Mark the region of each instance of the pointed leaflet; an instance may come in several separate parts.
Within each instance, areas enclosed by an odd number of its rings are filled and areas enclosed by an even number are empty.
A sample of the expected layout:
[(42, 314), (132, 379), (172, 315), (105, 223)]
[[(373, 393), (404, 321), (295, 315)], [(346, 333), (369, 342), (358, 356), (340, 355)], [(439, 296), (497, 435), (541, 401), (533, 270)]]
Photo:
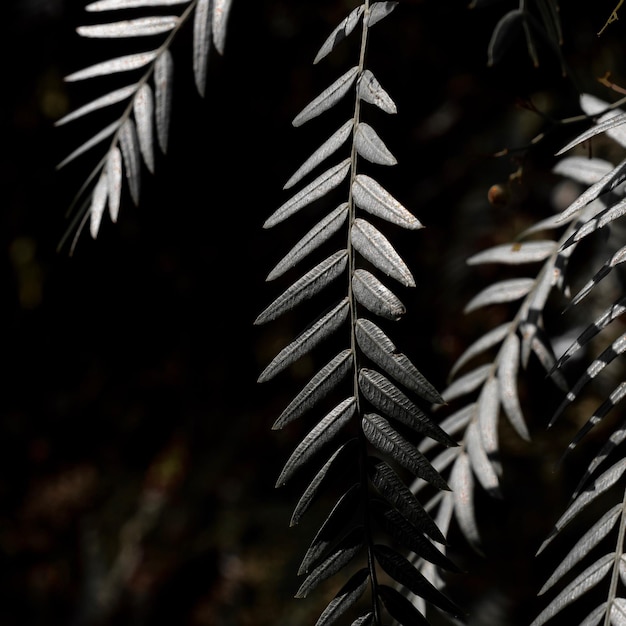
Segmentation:
[(502, 17), (497, 24), (493, 32), (488, 48), (488, 66), (492, 66), (498, 62), (506, 49), (507, 49), (517, 33), (516, 31), (524, 19), (525, 11), (518, 9), (516, 10), (511, 10)]
[(351, 626), (372, 626), (374, 618), (374, 613), (370, 612), (362, 616), (361, 616), (354, 621)]
[(364, 568), (357, 571), (339, 591), (320, 616), (315, 626), (330, 626), (335, 623), (346, 611), (358, 601), (365, 591), (369, 583), (369, 568)]
[(535, 284), (535, 279), (529, 278), (515, 278), (498, 282), (486, 288), (477, 294), (464, 308), (464, 312), (468, 313), (487, 305), (498, 303), (504, 303), (517, 300), (528, 294)]
[(171, 111), (173, 75), (173, 62), (171, 54), (169, 50), (164, 50), (155, 61), (154, 68), (155, 104), (157, 136), (161, 151), (165, 154), (167, 150), (169, 134), (169, 127)]
[(574, 448), (591, 429), (597, 424), (623, 399), (626, 394), (626, 382), (621, 382), (610, 394), (608, 398), (595, 410), (593, 415), (588, 420), (579, 430), (568, 446), (566, 452), (562, 455), (564, 456), (573, 450)]
[(378, 593), (390, 615), (401, 625), (420, 626), (429, 626), (430, 622), (424, 617), (412, 603), (394, 588), (384, 584), (380, 584), (377, 589)]
[(57, 165), (57, 169), (60, 169), (80, 155), (99, 143), (116, 132), (119, 128), (119, 121), (117, 120), (103, 129), (90, 139), (75, 150)]
[(420, 532), (424, 533), (439, 543), (445, 543), (445, 538), (431, 517), (425, 510), (417, 498), (388, 464), (373, 457), (369, 457), (369, 472), (371, 481), (383, 497), (391, 504), (408, 520), (417, 527)]
[(361, 255), (386, 274), (397, 280), (405, 286), (415, 286), (414, 280), (407, 266), (383, 234), (368, 222), (358, 217), (354, 222), (351, 229), (351, 240), (354, 247)]
[(366, 356), (406, 387), (428, 401), (435, 404), (443, 403), (444, 401), (437, 391), (424, 377), (404, 354), (396, 352), (396, 348), (394, 344), (377, 325), (365, 318), (359, 318), (356, 323), (356, 338), (360, 348)]
[(584, 346), (604, 328), (620, 316), (626, 311), (626, 296), (609, 307), (585, 329), (559, 359), (553, 369), (559, 368), (576, 352)]
[(573, 234), (561, 247), (565, 249), (570, 246), (614, 221), (623, 215), (626, 211), (626, 200), (622, 200), (600, 212), (595, 216), (583, 223), (578, 224)]
[(90, 230), (91, 236), (95, 239), (97, 236), (102, 216), (106, 205), (108, 194), (108, 178), (105, 170), (103, 170), (94, 188), (92, 196), (91, 205), (89, 210), (90, 216)]
[(405, 307), (399, 299), (373, 275), (366, 270), (361, 269), (357, 269), (352, 276), (352, 290), (357, 301), (371, 312), (388, 319), (395, 321), (399, 319), (406, 311)]
[(350, 164), (350, 159), (348, 158), (337, 165), (326, 171), (277, 209), (263, 224), (263, 228), (269, 228), (274, 226), (292, 215), (305, 206), (320, 198), (339, 185), (345, 178), (349, 170)]
[(318, 400), (324, 397), (346, 376), (352, 365), (352, 353), (350, 349), (346, 349), (337, 355), (314, 376), (283, 411), (272, 427), (272, 429), (279, 429), (299, 417), (316, 404)]
[(554, 538), (577, 515), (594, 501), (598, 497), (609, 489), (619, 480), (626, 470), (626, 459), (621, 459), (595, 479), (592, 485), (584, 489), (570, 504), (566, 510), (555, 524), (554, 528), (548, 537), (542, 544), (536, 554), (540, 554)]
[(121, 153), (118, 147), (114, 146), (110, 150), (108, 154), (106, 166), (106, 172), (108, 183), (108, 200), (110, 219), (114, 224), (117, 220), (119, 209), (121, 196), (122, 180), (122, 158)]
[(582, 211), (585, 206), (590, 203), (604, 193), (613, 189), (626, 178), (626, 160), (623, 160), (615, 167), (597, 182), (592, 185), (584, 192), (571, 204), (555, 218), (555, 224), (563, 224), (573, 218)]
[(296, 116), (292, 122), (293, 126), (297, 127), (319, 115), (335, 105), (349, 90), (353, 84), (357, 76), (359, 70), (358, 66), (354, 66), (332, 84), (313, 100)]
[(553, 573), (538, 593), (540, 595), (544, 593), (563, 577), (568, 571), (588, 554), (599, 542), (603, 540), (616, 524), (622, 510), (622, 503), (617, 504), (608, 511), (584, 534)]
[(455, 617), (461, 617), (461, 610), (426, 579), (405, 557), (386, 545), (376, 544), (374, 548), (374, 553), (378, 562), (386, 573), (402, 586), (406, 588), (416, 595), (433, 604)]
[(413, 552), (422, 558), (442, 568), (450, 571), (459, 572), (459, 568), (444, 554), (434, 546), (432, 542), (424, 536), (423, 532), (419, 529), (396, 509), (392, 507), (385, 501), (376, 499), (370, 503), (372, 510), (382, 527), (392, 538), (397, 544)]
[(216, 49), (220, 54), (224, 53), (228, 16), (231, 8), (232, 0), (214, 0), (212, 25), (214, 44)]
[(388, 416), (438, 441), (446, 446), (453, 446), (457, 445), (434, 421), (430, 419), (406, 396), (385, 377), (377, 372), (366, 368), (360, 368), (358, 376), (359, 386), (365, 397), (374, 407)]
[(294, 266), (303, 258), (326, 241), (339, 230), (346, 220), (348, 213), (348, 203), (343, 203), (314, 226), (283, 258), (274, 268), (270, 273), (266, 279), (268, 281), (273, 280)]
[(297, 183), (323, 161), (331, 155), (345, 143), (352, 132), (353, 124), (353, 120), (351, 119), (346, 122), (327, 140), (310, 156), (290, 178), (285, 184), (283, 188), (288, 189)]
[[(476, 407), (476, 403), (470, 403), (447, 417), (440, 423), (440, 427), (451, 436), (457, 435), (465, 430), (475, 414)], [(421, 452), (425, 453), (436, 446), (435, 441), (428, 439), (424, 439), (418, 446)]]
[(364, 6), (360, 5), (351, 11), (349, 15), (341, 21), (328, 37), (318, 52), (313, 62), (315, 65), (326, 56), (345, 38), (352, 32), (359, 22), (364, 10)]
[(360, 155), (372, 163), (391, 166), (398, 162), (387, 148), (374, 129), (369, 125), (361, 121), (357, 127), (355, 137), (355, 146), (359, 155)]
[(133, 102), (133, 109), (135, 118), (140, 150), (148, 170), (154, 174), (153, 125), (154, 102), (151, 87), (145, 82), (138, 90)]
[(348, 441), (337, 449), (328, 460), (316, 474), (309, 484), (299, 500), (293, 512), (290, 522), (290, 526), (294, 526), (298, 524), (301, 518), (311, 505), (316, 497), (321, 484), (328, 475), (337, 458), (347, 449), (348, 449), (358, 442), (356, 438)]
[(626, 438), (626, 424), (623, 423), (615, 429), (599, 451), (585, 470), (585, 473), (579, 482), (572, 496), (572, 500), (575, 500), (583, 491), (589, 480), (596, 470), (606, 459)]
[(626, 261), (626, 245), (614, 253), (610, 260), (604, 264), (584, 286), (583, 286), (572, 300), (569, 306), (574, 306), (590, 293), (592, 289), (613, 270), (614, 267)]
[(478, 422), (481, 442), (487, 456), (490, 460), (492, 464), (496, 464), (496, 457), (499, 448), (498, 443), (498, 422), (500, 403), (499, 383), (498, 379), (494, 377), (490, 377), (485, 383), (478, 398), (477, 411)]
[(557, 242), (550, 240), (545, 241), (533, 241), (522, 243), (505, 244), (493, 247), (472, 256), (467, 260), (468, 265), (475, 265), (483, 263), (500, 263), (514, 265), (536, 262), (544, 260), (548, 257), (558, 248)]
[(474, 480), (468, 455), (460, 453), (453, 467), (448, 480), (452, 491), (451, 495), (454, 505), (454, 513), (460, 528), (463, 535), (476, 551), (480, 553), (479, 547), (481, 542), (475, 515), (474, 502)]
[(376, 216), (402, 227), (413, 230), (423, 228), (423, 225), (408, 211), (372, 178), (365, 175), (359, 174), (355, 177), (352, 187), (352, 191), (355, 203), (361, 208)]
[(428, 481), (439, 489), (448, 490), (448, 486), (441, 476), (434, 470), (426, 458), (416, 448), (393, 429), (387, 420), (373, 413), (365, 414), (362, 421), (363, 431), (366, 437), (374, 447), (390, 456), (397, 462), (415, 475)]
[(137, 69), (146, 65), (157, 57), (157, 51), (150, 51), (141, 53), (126, 55), (93, 65), (73, 73), (65, 77), (65, 82), (70, 82), (82, 80), (89, 78)]
[(615, 553), (610, 553), (600, 558), (600, 559), (590, 566), (565, 588), (561, 592), (540, 614), (532, 623), (531, 626), (541, 626), (558, 613), (566, 606), (571, 603), (598, 584), (608, 573), (612, 568), (615, 557)]
[(312, 541), (303, 559), (298, 571), (298, 575), (309, 573), (311, 569), (321, 558), (326, 551), (336, 542), (337, 538), (344, 535), (359, 506), (361, 483), (355, 483), (342, 495), (333, 508)]
[(182, 4), (189, 2), (189, 0), (100, 0), (89, 4), (85, 8), (86, 11), (93, 12), (107, 11), (111, 10), (153, 6), (166, 6)]
[[(464, 438), (464, 445), (472, 468), (483, 489), (492, 496), (500, 498), (501, 494), (499, 486), (499, 480), (494, 468), (485, 451), (477, 424), (474, 420), (468, 426)], [(442, 469), (437, 468), (439, 472)]]
[(354, 414), (356, 406), (355, 398), (351, 397), (345, 399), (323, 418), (306, 436), (296, 448), (286, 463), (276, 483), (277, 487), (285, 484), (295, 471), (304, 464), (335, 436), (340, 429), (345, 425)]
[(193, 67), (195, 84), (199, 94), (204, 98), (206, 85), (206, 75), (208, 60), (212, 37), (212, 29), (211, 25), (212, 15), (212, 0), (198, 0), (195, 11), (194, 16), (193, 57)]
[(349, 311), (349, 301), (346, 297), (333, 309), (323, 316), (280, 352), (263, 371), (259, 377), (257, 382), (263, 382), (270, 379), (290, 365), (335, 331), (347, 318)]
[(125, 167), (126, 175), (132, 199), (136, 205), (139, 203), (140, 183), (140, 177), (141, 167), (139, 145), (134, 123), (129, 117), (122, 125), (119, 132), (119, 141)]
[(371, 27), (383, 19), (393, 11), (398, 4), (396, 1), (385, 1), (383, 2), (373, 2), (370, 6), (370, 10), (368, 20), (368, 26)]
[(488, 332), (469, 346), (461, 355), (454, 364), (450, 373), (451, 378), (468, 362), (475, 357), (501, 342), (507, 335), (511, 327), (511, 323), (504, 323)]
[(518, 337), (512, 333), (505, 340), (500, 352), (498, 359), (498, 372), (500, 395), (502, 406), (511, 424), (519, 435), (525, 440), (530, 441), (530, 435), (526, 426), (519, 401), (517, 390), (517, 377), (519, 366), (520, 344)]
[(591, 185), (597, 182), (604, 176), (613, 170), (614, 164), (608, 161), (594, 157), (582, 156), (576, 155), (563, 158), (552, 169), (553, 173), (565, 176), (586, 185)]
[(447, 387), (442, 393), (442, 398), (447, 402), (471, 392), (478, 388), (487, 378), (490, 374), (493, 368), (493, 364), (486, 364), (480, 366), (458, 378)]
[(601, 371), (626, 350), (626, 332), (617, 339), (595, 359), (585, 372), (567, 394), (565, 398), (557, 409), (550, 423), (551, 426), (563, 412), (576, 398), (584, 386), (590, 381), (600, 374)]
[(98, 98), (68, 114), (55, 122), (55, 126), (60, 126), (68, 122), (100, 109), (105, 108), (128, 98), (136, 91), (138, 85), (134, 84), (113, 91), (105, 95)]
[(336, 573), (350, 562), (362, 548), (364, 544), (364, 535), (362, 527), (358, 527), (353, 530), (343, 539), (339, 542), (333, 551), (305, 580), (300, 587), (295, 596), (297, 598), (304, 598), (316, 587), (325, 580)]
[(359, 98), (368, 103), (375, 105), (383, 111), (390, 114), (395, 114), (397, 111), (396, 105), (386, 91), (381, 86), (370, 70), (365, 69), (360, 76), (357, 87)]
[(346, 250), (339, 250), (310, 270), (294, 283), (263, 311), (253, 323), (258, 325), (277, 318), (286, 311), (293, 309), (297, 304), (312, 297), (322, 289), (327, 286), (343, 272), (347, 266), (348, 254)]
[[(591, 138), (605, 132), (611, 137), (611, 133), (609, 132), (626, 123), (626, 113), (619, 113), (615, 111), (612, 116), (596, 124), (579, 135), (565, 146), (558, 151), (557, 156), (565, 152)], [(617, 136), (621, 138), (621, 134)]]
[(149, 17), (121, 21), (112, 23), (83, 26), (77, 28), (78, 34), (85, 37), (98, 38), (120, 38), (157, 35), (172, 30), (177, 24), (180, 18), (176, 16), (153, 16)]

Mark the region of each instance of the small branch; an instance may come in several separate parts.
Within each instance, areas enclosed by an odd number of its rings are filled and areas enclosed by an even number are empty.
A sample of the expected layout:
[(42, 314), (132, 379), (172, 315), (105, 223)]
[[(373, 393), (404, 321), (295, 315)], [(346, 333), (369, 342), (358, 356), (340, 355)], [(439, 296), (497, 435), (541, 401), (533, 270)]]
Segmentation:
[(601, 29), (596, 35), (601, 36), (607, 27), (612, 23), (619, 19), (617, 13), (625, 0), (619, 0), (615, 8), (611, 13), (608, 19), (605, 23)]

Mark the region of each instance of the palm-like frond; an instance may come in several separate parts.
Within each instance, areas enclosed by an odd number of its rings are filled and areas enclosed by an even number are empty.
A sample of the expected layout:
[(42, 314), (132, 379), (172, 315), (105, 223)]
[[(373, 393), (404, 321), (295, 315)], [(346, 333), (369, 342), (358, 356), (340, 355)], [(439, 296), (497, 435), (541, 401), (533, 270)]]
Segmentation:
[[(417, 406), (419, 401), (442, 402), (441, 396), (369, 315), (398, 321), (406, 308), (385, 280), (385, 276), (408, 288), (416, 285), (411, 271), (382, 230), (386, 224), (410, 230), (422, 229), (422, 224), (372, 176), (360, 170), (366, 167), (395, 165), (396, 160), (374, 128), (361, 119), (371, 104), (390, 114), (397, 111), (392, 99), (365, 65), (367, 40), (372, 26), (392, 12), (397, 2), (365, 2), (350, 12), (331, 33), (315, 57), (316, 64), (333, 51), (339, 43), (356, 31), (361, 30), (360, 60), (311, 101), (293, 120), (294, 127), (303, 124), (340, 105), (352, 94), (352, 116), (323, 142), (286, 182), (287, 190), (313, 177), (272, 213), (263, 226), (267, 229), (296, 216), (304, 208), (344, 192), (346, 196), (294, 245), (267, 277), (275, 281), (343, 233), (343, 240), (334, 254), (319, 261), (282, 292), (257, 318), (256, 324), (271, 321), (306, 300), (316, 301), (323, 289), (343, 276), (348, 290), (342, 298), (275, 356), (258, 378), (266, 382), (324, 341), (334, 338), (344, 347), (313, 377), (277, 419), (273, 428), (280, 428), (309, 413), (319, 411), (322, 402), (345, 389), (332, 410), (316, 422), (286, 462), (276, 484), (285, 484), (330, 449), (330, 457), (311, 479), (297, 505), (290, 523), (296, 524), (311, 505), (339, 458), (351, 461), (356, 472), (312, 542), (298, 573), (307, 575), (295, 596), (304, 598), (322, 582), (339, 571), (350, 568), (359, 556), (366, 557), (367, 567), (356, 569), (317, 621), (318, 626), (333, 623), (350, 610), (355, 610), (355, 624), (384, 624), (385, 613), (404, 625), (428, 622), (398, 590), (380, 583), (382, 575), (392, 579), (403, 589), (456, 616), (460, 610), (423, 576), (398, 550), (411, 550), (443, 567), (454, 569), (452, 562), (426, 538), (442, 542), (444, 537), (407, 485), (404, 473), (422, 478), (437, 489), (447, 490), (449, 486), (413, 442), (414, 436), (427, 436), (447, 447), (456, 445), (453, 439)], [(368, 604), (361, 599), (368, 587), (372, 590)], [(394, 548), (379, 542), (382, 531)]]
[[(109, 22), (80, 27), (76, 30), (81, 37), (116, 40), (148, 39), (148, 50), (116, 57), (76, 71), (65, 77), (67, 83), (114, 75), (131, 76), (130, 83), (105, 94), (71, 112), (56, 122), (58, 126), (124, 102), (123, 110), (116, 119), (76, 149), (57, 166), (63, 167), (94, 147), (108, 139), (108, 147), (76, 196), (71, 208), (78, 207), (73, 223), (61, 245), (76, 227), (74, 243), (88, 219), (91, 236), (96, 238), (107, 206), (110, 218), (114, 223), (118, 217), (122, 191), (122, 178), (126, 179), (132, 200), (136, 204), (140, 201), (141, 173), (143, 165), (153, 174), (155, 165), (155, 143), (164, 154), (167, 150), (172, 98), (173, 60), (170, 50), (172, 42), (187, 22), (193, 21), (193, 68), (196, 87), (201, 96), (205, 91), (207, 64), (210, 48), (214, 47), (223, 54), (226, 26), (232, 0), (98, 0), (87, 5), (86, 11), (116, 15)], [(119, 19), (127, 9), (161, 8), (186, 4), (179, 14), (147, 16), (130, 19)]]

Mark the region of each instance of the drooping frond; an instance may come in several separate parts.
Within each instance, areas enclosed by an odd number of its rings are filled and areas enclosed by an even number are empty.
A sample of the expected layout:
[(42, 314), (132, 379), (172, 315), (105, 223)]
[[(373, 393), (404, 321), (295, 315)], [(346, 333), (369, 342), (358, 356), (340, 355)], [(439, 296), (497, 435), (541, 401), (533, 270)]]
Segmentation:
[[(107, 206), (110, 220), (117, 221), (122, 195), (123, 179), (125, 179), (133, 202), (139, 203), (143, 165), (149, 172), (154, 173), (156, 145), (164, 154), (167, 150), (171, 111), (174, 62), (170, 49), (172, 43), (186, 23), (193, 23), (192, 62), (196, 87), (201, 96), (205, 93), (207, 64), (211, 46), (223, 54), (227, 21), (232, 0), (98, 0), (87, 5), (86, 11), (104, 14), (108, 22), (80, 27), (76, 30), (81, 37), (114, 40), (117, 51), (120, 41), (138, 40), (145, 43), (146, 51), (118, 56), (76, 71), (65, 77), (66, 82), (77, 82), (105, 76), (116, 76), (127, 84), (103, 95), (71, 112), (55, 123), (60, 126), (96, 111), (110, 110), (114, 120), (90, 138), (59, 163), (58, 168), (65, 166), (96, 146), (108, 140), (107, 146), (98, 162), (74, 199), (71, 209), (76, 209), (72, 225), (60, 245), (74, 232), (74, 243), (88, 220), (91, 236), (96, 238)], [(125, 20), (126, 10), (170, 7), (185, 4), (180, 11), (170, 15), (149, 15)]]
[[(390, 14), (397, 2), (365, 2), (350, 12), (329, 35), (315, 58), (316, 64), (357, 31), (361, 33), (359, 61), (313, 99), (293, 120), (294, 127), (307, 123), (331, 109), (346, 107), (351, 117), (325, 139), (285, 183), (285, 190), (301, 185), (264, 223), (265, 229), (299, 217), (301, 210), (331, 205), (272, 270), (267, 278), (273, 282), (320, 253), (330, 242), (339, 240), (334, 253), (314, 261), (257, 317), (256, 324), (269, 322), (309, 300), (313, 306), (332, 283), (335, 294), (342, 279), (347, 291), (275, 356), (259, 376), (259, 381), (269, 380), (315, 350), (322, 341), (337, 343), (337, 353), (310, 380), (276, 420), (273, 428), (281, 428), (297, 420), (312, 419), (313, 424), (286, 462), (276, 484), (281, 485), (306, 473), (310, 466), (319, 466), (295, 508), (291, 523), (296, 525), (317, 497), (339, 462), (349, 470), (341, 496), (311, 543), (298, 572), (306, 576), (295, 596), (304, 598), (322, 582), (342, 570), (352, 572), (317, 621), (318, 626), (334, 623), (346, 614), (353, 613), (353, 624), (383, 624), (392, 619), (407, 626), (428, 621), (398, 589), (456, 616), (461, 611), (414, 567), (403, 552), (412, 551), (443, 568), (456, 569), (452, 562), (430, 541), (445, 542), (443, 534), (407, 485), (407, 477), (419, 477), (439, 491), (449, 487), (414, 442), (425, 435), (447, 448), (456, 443), (418, 404), (441, 402), (442, 398), (406, 355), (398, 351), (387, 332), (372, 319), (381, 317), (381, 324), (400, 319), (406, 308), (393, 289), (394, 281), (404, 287), (416, 286), (410, 269), (384, 232), (388, 225), (415, 231), (423, 227), (419, 220), (376, 179), (374, 166), (393, 166), (397, 161), (376, 130), (364, 120), (369, 104), (393, 115), (397, 106), (366, 65), (366, 49), (371, 27)], [(382, 576), (392, 579), (398, 588), (381, 583)], [(330, 403), (331, 411), (320, 408)]]
[[(626, 592), (624, 585), (626, 510), (626, 491), (623, 478), (626, 467), (624, 456), (615, 454), (624, 440), (626, 432), (621, 419), (618, 426), (607, 435), (606, 441), (588, 467), (571, 499), (570, 504), (540, 548), (541, 553), (568, 529), (569, 536), (573, 533), (572, 526), (583, 528), (580, 536), (539, 592), (555, 594), (531, 626), (540, 626), (561, 615), (566, 608), (583, 597), (595, 607), (580, 624), (623, 624), (626, 607)], [(576, 218), (568, 238), (561, 243), (561, 251), (566, 252), (601, 229), (610, 229), (623, 214), (625, 167), (623, 161), (615, 167), (603, 161), (595, 174), (586, 181), (591, 186), (561, 215), (562, 219)], [(606, 347), (597, 354), (568, 392), (552, 418), (552, 424), (577, 400), (586, 386), (602, 375), (626, 349), (625, 335), (614, 330), (612, 324), (625, 311), (623, 289), (617, 289), (617, 299), (605, 306), (603, 312), (587, 325), (554, 365), (554, 371), (558, 373), (574, 355), (578, 356), (604, 338)], [(561, 153), (601, 134), (606, 135), (626, 148), (626, 115), (593, 97), (583, 94), (580, 105), (589, 116), (595, 116), (595, 123), (564, 148)], [(600, 302), (607, 291), (601, 289), (607, 279), (622, 261), (623, 244), (617, 242), (618, 250), (605, 245), (607, 257), (575, 296), (570, 307), (576, 307), (595, 296)], [(570, 453), (586, 434), (606, 417), (626, 395), (626, 382), (619, 382), (607, 395), (572, 440), (564, 454)], [(584, 163), (578, 158), (577, 167), (584, 169)]]

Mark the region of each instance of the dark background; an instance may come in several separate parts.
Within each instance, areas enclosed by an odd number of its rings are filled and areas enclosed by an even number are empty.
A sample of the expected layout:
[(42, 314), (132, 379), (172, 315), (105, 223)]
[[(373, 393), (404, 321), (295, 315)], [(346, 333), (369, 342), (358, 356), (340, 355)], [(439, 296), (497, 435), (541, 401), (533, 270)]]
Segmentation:
[[(307, 600), (294, 600), (298, 562), (333, 498), (319, 504), (296, 529), (287, 526), (302, 485), (274, 490), (275, 477), (305, 431), (303, 425), (272, 432), (273, 420), (321, 363), (309, 358), (264, 386), (255, 380), (272, 356), (320, 312), (312, 305), (264, 328), (252, 325), (257, 313), (288, 284), (267, 285), (264, 276), (306, 230), (298, 219), (266, 232), (262, 222), (289, 196), (280, 188), (295, 169), (336, 127), (321, 119), (295, 130), (289, 122), (308, 101), (356, 61), (356, 37), (314, 68), (311, 62), (321, 42), (354, 5), (350, 2), (233, 1), (225, 56), (211, 55), (206, 99), (199, 98), (192, 85), (190, 28), (174, 42), (175, 82), (169, 154), (157, 158), (156, 177), (144, 170), (139, 207), (124, 193), (117, 225), (105, 218), (97, 241), (84, 231), (72, 256), (58, 245), (70, 225), (66, 210), (100, 155), (97, 147), (57, 173), (54, 166), (101, 127), (98, 114), (56, 129), (53, 121), (103, 92), (96, 81), (65, 85), (63, 75), (118, 54), (113, 44), (78, 38), (75, 27), (97, 19), (77, 0), (20, 0), (3, 9), (0, 181), (2, 188), (2, 385), (0, 389), (0, 623), (4, 626), (158, 625), (176, 623), (197, 626), (297, 625), (314, 623), (332, 587)], [(392, 336), (439, 389), (455, 357), (495, 320), (486, 315), (462, 316), (462, 306), (494, 276), (464, 267), (468, 253), (511, 239), (534, 220), (552, 211), (550, 167), (555, 149), (577, 129), (554, 127), (519, 105), (528, 96), (555, 119), (577, 113), (576, 87), (614, 100), (615, 96), (594, 81), (609, 69), (615, 82), (624, 84), (620, 21), (601, 39), (596, 35), (615, 3), (595, 2), (592, 10), (563, 3), (564, 52), (573, 72), (564, 79), (554, 52), (542, 47), (540, 68), (533, 68), (521, 37), (493, 69), (486, 66), (486, 49), (496, 21), (516, 3), (494, 2), (470, 11), (465, 2), (403, 1), (393, 15), (373, 29), (368, 64), (398, 105), (398, 116), (376, 118), (378, 130), (400, 162), (380, 179), (428, 228), (393, 239), (416, 277), (417, 289), (401, 293), (409, 312)], [(543, 429), (557, 400), (547, 386), (548, 408), (531, 396), (529, 423), (539, 442), (533, 447), (505, 438), (515, 496), (502, 503), (483, 502), (487, 558), (465, 557), (470, 570), (457, 589), (463, 601), (481, 608), (473, 624), (525, 624), (538, 606), (533, 598), (549, 567), (529, 559), (557, 517), (572, 486), (546, 469), (571, 434), (567, 429), (547, 444)], [(552, 129), (536, 148), (494, 159), (494, 151), (526, 146), (536, 133)], [(507, 200), (490, 205), (486, 194), (492, 185), (501, 184)], [(522, 183), (508, 179), (523, 164)]]

